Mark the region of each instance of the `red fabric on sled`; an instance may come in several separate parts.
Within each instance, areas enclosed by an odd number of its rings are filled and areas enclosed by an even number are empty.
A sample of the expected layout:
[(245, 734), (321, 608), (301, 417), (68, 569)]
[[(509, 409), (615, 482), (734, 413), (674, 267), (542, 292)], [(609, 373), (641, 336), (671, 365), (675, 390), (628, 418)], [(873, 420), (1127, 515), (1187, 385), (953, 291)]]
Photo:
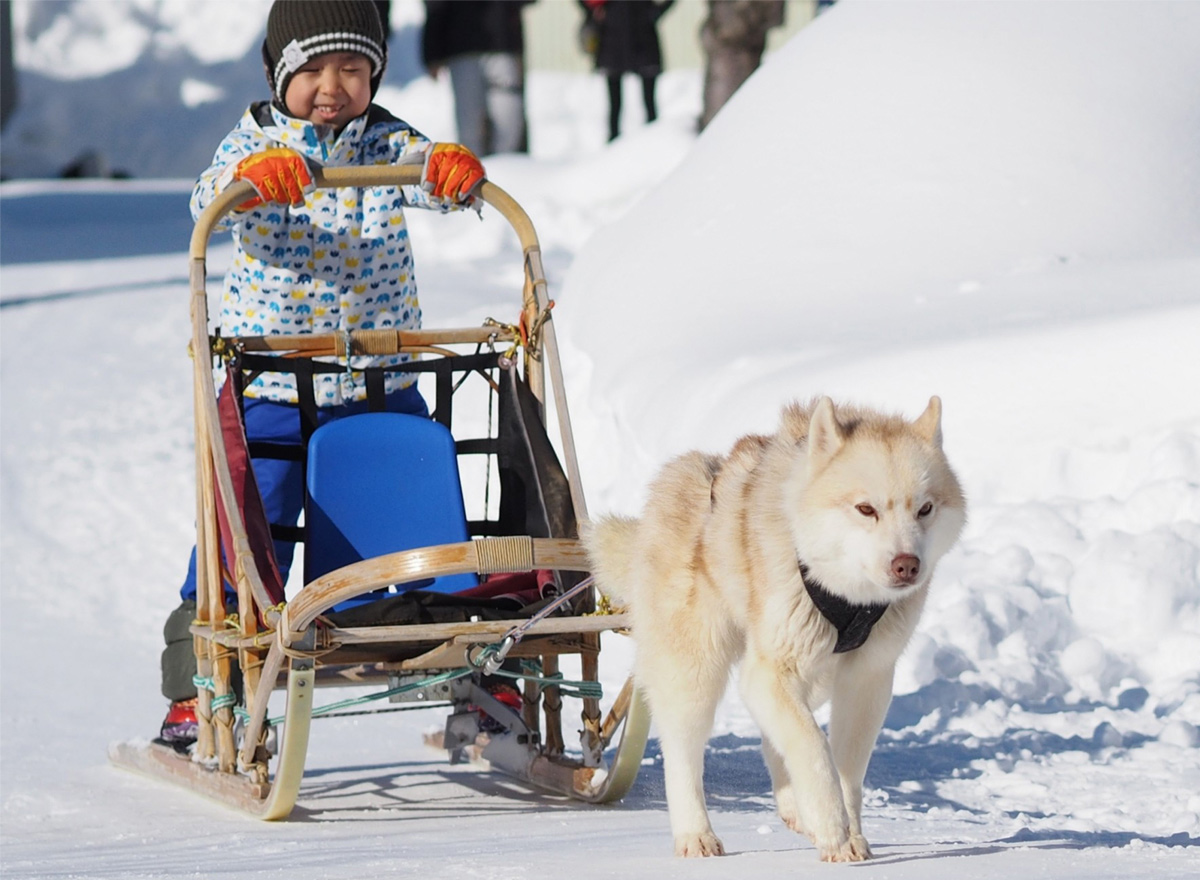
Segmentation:
[(554, 573), (549, 570), (536, 570), (534, 571), (491, 575), (477, 587), (452, 594), (458, 597), (481, 599), (512, 598), (526, 605), (534, 603), (545, 597), (547, 587), (554, 585)]
[[(218, 396), (218, 407), (222, 437), (236, 498), (258, 574), (272, 602), (276, 604), (284, 601), (285, 595), (282, 579), (274, 553), (274, 547), (270, 532), (270, 526), (250, 461), (250, 456), (239, 404), (230, 381), (226, 381)], [(235, 548), (223, 504), (217, 503), (217, 509), (222, 546), (227, 566), (235, 572), (237, 563)]]

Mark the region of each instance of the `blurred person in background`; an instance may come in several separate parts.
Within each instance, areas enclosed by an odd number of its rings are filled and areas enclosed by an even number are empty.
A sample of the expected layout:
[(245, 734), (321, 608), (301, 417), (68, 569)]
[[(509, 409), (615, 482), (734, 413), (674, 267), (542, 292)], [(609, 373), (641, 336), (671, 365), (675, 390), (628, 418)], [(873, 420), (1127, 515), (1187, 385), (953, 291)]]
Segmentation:
[(445, 69), (449, 71), (454, 97), (459, 142), (479, 155), (528, 152), (528, 135), (524, 96), (524, 44), (522, 9), (533, 0), (425, 0), (426, 18), (422, 40), (422, 55), (425, 66), (435, 78)]
[(661, 49), (657, 29), (658, 21), (675, 0), (579, 0), (589, 18), (584, 28), (593, 35), (595, 68), (606, 75), (609, 98), (609, 142), (619, 135), (622, 100), (622, 79), (627, 72), (640, 76), (647, 123), (658, 118), (655, 94), (656, 80), (662, 69)]

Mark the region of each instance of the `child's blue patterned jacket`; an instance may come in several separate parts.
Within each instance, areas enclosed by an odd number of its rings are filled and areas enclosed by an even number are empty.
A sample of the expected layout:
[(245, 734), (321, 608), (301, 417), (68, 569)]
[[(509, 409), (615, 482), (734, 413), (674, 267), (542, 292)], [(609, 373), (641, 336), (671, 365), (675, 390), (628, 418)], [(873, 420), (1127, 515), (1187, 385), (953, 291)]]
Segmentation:
[[(225, 277), (220, 327), (225, 335), (283, 335), (375, 329), (415, 329), (422, 325), (404, 206), (450, 210), (457, 206), (431, 199), (418, 187), (372, 187), (314, 191), (299, 208), (268, 203), (249, 211), (228, 215), (218, 228), (233, 230), (233, 261)], [(251, 106), (218, 148), (212, 164), (200, 177), (191, 196), (191, 209), (194, 219), (214, 199), (222, 174), (246, 156), (273, 147), (288, 146), (318, 164), (328, 166), (392, 164), (400, 160), (420, 162), (431, 141), (378, 106), (348, 124), (337, 137), (310, 122), (285, 115), (265, 101)], [(320, 376), (317, 392), (318, 406), (331, 406), (366, 397), (361, 373), (354, 373), (352, 387), (343, 376)], [(248, 396), (292, 404), (297, 398), (292, 376), (266, 373), (245, 390)], [(388, 393), (413, 383), (411, 374), (389, 376)], [(402, 360), (355, 358), (354, 366)]]

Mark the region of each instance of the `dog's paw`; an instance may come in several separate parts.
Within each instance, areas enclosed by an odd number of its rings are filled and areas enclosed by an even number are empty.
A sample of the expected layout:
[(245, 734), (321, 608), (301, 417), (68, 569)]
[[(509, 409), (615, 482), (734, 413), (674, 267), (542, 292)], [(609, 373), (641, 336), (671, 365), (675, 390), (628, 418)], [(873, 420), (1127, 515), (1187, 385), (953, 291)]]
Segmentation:
[(853, 851), (858, 854), (858, 858), (852, 859), (854, 861), (868, 860), (874, 857), (867, 840), (861, 833), (856, 833), (852, 832), (850, 836), (850, 844)]
[(787, 812), (779, 809), (778, 813), (780, 818), (784, 823), (788, 829), (800, 835), (809, 836), (807, 830), (805, 829), (798, 816), (795, 812)]
[(720, 856), (726, 854), (721, 842), (710, 830), (702, 833), (681, 834), (675, 837), (675, 855), (682, 857), (701, 857)]
[(818, 845), (821, 862), (858, 862), (867, 860), (872, 857), (869, 845), (864, 837), (857, 833), (851, 833), (843, 843), (831, 845)]
[(804, 826), (800, 820), (800, 812), (791, 788), (775, 789), (775, 811), (787, 827), (798, 834), (803, 834), (807, 838), (809, 832), (805, 830)]

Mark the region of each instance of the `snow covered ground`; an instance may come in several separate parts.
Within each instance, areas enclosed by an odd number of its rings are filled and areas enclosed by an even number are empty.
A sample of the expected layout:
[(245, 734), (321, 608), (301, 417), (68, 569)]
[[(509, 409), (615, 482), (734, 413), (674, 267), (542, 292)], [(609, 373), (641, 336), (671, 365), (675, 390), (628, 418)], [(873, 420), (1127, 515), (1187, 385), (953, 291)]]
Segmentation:
[[(3, 137), (6, 174), (54, 172), (86, 147), (146, 180), (3, 183), (0, 197), (0, 873), (11, 878), (495, 876), (752, 877), (859, 870), (876, 877), (1186, 877), (1200, 874), (1200, 637), (1200, 213), (1200, 7), (1190, 3), (883, 3), (843, 1), (776, 55), (699, 140), (692, 133), (699, 76), (674, 72), (661, 82), (662, 120), (645, 128), (631, 99), (626, 137), (603, 146), (604, 88), (594, 79), (534, 74), (529, 85), (533, 156), (491, 159), (490, 176), (525, 204), (544, 242), (590, 508), (636, 512), (651, 473), (683, 448), (722, 449), (741, 432), (769, 430), (786, 400), (822, 392), (916, 414), (932, 392), (944, 397), (946, 446), (969, 492), (972, 522), (939, 571), (928, 612), (899, 670), (896, 698), (867, 777), (866, 830), (878, 859), (862, 867), (826, 866), (774, 817), (756, 729), (733, 696), (720, 707), (706, 771), (714, 823), (733, 856), (698, 864), (672, 860), (656, 741), (631, 796), (615, 808), (585, 808), (455, 766), (420, 745), (430, 712), (318, 723), (299, 809), (289, 823), (268, 826), (107, 766), (108, 742), (155, 733), (164, 705), (157, 693), (160, 632), (191, 541), (191, 440), (184, 269), (189, 178), (261, 86), (254, 38), (265, 3), (16, 3), (24, 107)], [(509, 314), (520, 282), (518, 246), (497, 220), (410, 214), (428, 324), (464, 325)], [(421, 77), (401, 59), (380, 100), (436, 137), (453, 137), (447, 86)], [(601, 664), (611, 693), (628, 671), (629, 643), (608, 636)], [(413, 40), (420, 6), (402, 2), (394, 52)], [(72, 108), (88, 108), (67, 149), (57, 126)]]

